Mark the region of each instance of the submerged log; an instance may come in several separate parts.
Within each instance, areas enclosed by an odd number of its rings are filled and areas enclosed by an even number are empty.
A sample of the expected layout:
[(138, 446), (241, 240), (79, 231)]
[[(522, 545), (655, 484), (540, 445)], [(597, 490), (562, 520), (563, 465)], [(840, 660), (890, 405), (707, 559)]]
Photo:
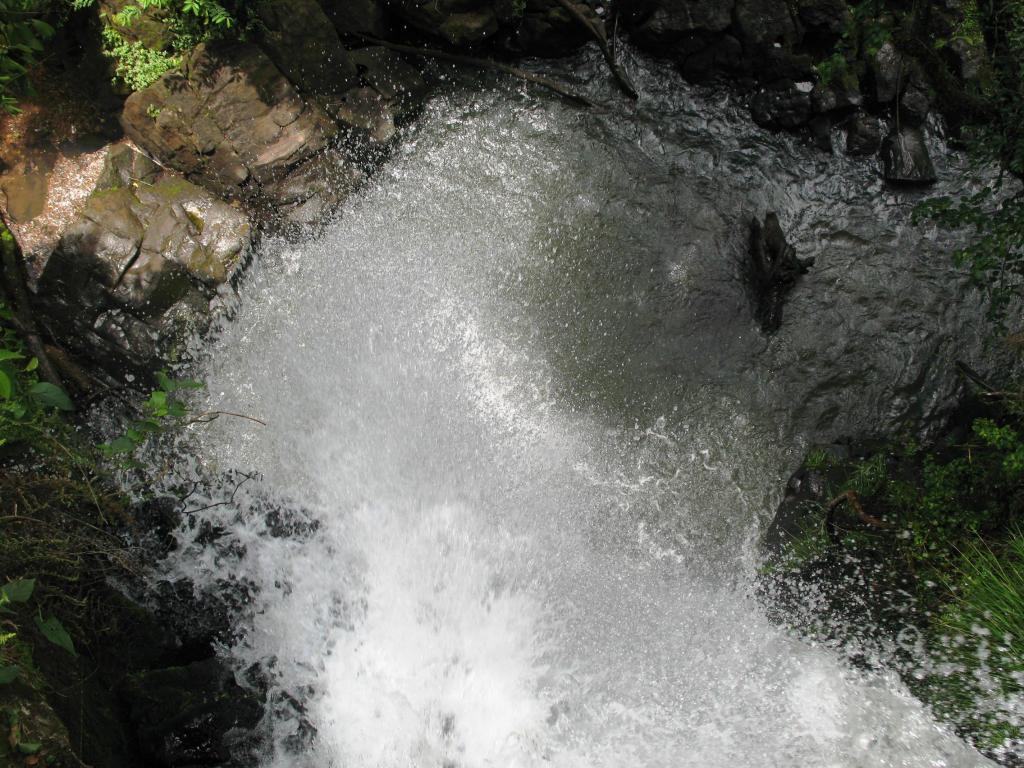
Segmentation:
[(777, 216), (774, 212), (768, 212), (763, 224), (755, 217), (750, 224), (750, 252), (748, 281), (754, 305), (754, 314), (764, 333), (773, 333), (781, 326), (783, 302), (801, 275), (805, 274), (814, 263), (814, 258), (801, 259), (797, 256), (794, 248), (787, 243)]

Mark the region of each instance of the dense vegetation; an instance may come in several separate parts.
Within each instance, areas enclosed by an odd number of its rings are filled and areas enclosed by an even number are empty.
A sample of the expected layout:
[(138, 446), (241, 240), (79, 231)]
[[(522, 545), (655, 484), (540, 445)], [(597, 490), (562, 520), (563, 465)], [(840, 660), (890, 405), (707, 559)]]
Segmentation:
[[(235, 32), (248, 21), (245, 1), (239, 0), (222, 5), (214, 0), (138, 0), (124, 3), (118, 12), (104, 16), (103, 49), (112, 62), (115, 76), (131, 90), (143, 88), (169, 69), (178, 65), (181, 55), (200, 41)], [(98, 0), (0, 0), (0, 108), (16, 113), (18, 99), (31, 90), (29, 70), (38, 63), (47, 43), (72, 14), (93, 7)]]

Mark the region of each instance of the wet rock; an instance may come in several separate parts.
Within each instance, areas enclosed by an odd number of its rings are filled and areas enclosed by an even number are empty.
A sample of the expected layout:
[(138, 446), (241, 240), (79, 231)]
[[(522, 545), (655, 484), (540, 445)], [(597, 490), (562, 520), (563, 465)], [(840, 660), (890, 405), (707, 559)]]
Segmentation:
[(380, 46), (371, 46), (351, 51), (351, 57), (363, 81), (385, 99), (395, 114), (401, 116), (411, 113), (420, 107), (427, 94), (428, 89), (419, 71), (405, 61), (396, 52)]
[(872, 155), (878, 151), (882, 140), (882, 122), (876, 117), (866, 113), (858, 113), (851, 118), (846, 127), (846, 153), (853, 156)]
[(154, 84), (130, 96), (125, 104), (122, 121), (126, 133), (140, 146), (193, 181), (226, 195), (274, 202), (278, 187), (290, 170), (324, 150), (340, 129), (317, 105), (303, 101), (270, 59), (252, 44), (228, 46), (199, 45), (177, 70), (167, 73)]
[(511, 0), (507, 4), (502, 2), (468, 2), (464, 0), (398, 0), (393, 7), (399, 17), (415, 28), (428, 35), (439, 38), (451, 45), (460, 48), (473, 46), (495, 35), (498, 31), (501, 22), (511, 20), (513, 16)]
[(117, 144), (109, 148), (101, 171), (95, 185), (96, 191), (118, 188), (128, 188), (135, 183), (152, 185), (163, 172), (162, 168), (149, 157), (126, 144)]
[(778, 46), (785, 48), (792, 45), (800, 36), (788, 4), (777, 0), (736, 0), (733, 19), (738, 38), (748, 48), (764, 48)]
[(833, 49), (836, 43), (853, 21), (848, 4), (843, 0), (800, 0), (797, 4), (797, 13), (799, 21), (804, 29), (804, 43), (818, 52), (824, 53)]
[(671, 47), (684, 40), (701, 39), (700, 48), (705, 48), (715, 34), (724, 32), (731, 26), (734, 3), (729, 0), (718, 2), (710, 0), (634, 0), (623, 4), (623, 9), (631, 23), (633, 36), (642, 44), (665, 53), (671, 53)]
[(82, 213), (66, 230), (48, 259), (38, 282), (37, 293), (42, 310), (60, 339), (113, 375), (158, 366), (159, 355), (190, 329), (201, 329), (210, 319), (210, 301), (234, 270), (249, 244), (250, 226), (247, 215), (177, 175), (163, 171), (135, 150), (122, 145), (109, 152), (96, 189), (87, 199)]
[(958, 35), (952, 39), (946, 50), (953, 60), (954, 69), (959, 75), (963, 82), (968, 83), (975, 82), (982, 79), (987, 63), (987, 54), (983, 43), (970, 41)]
[(909, 77), (905, 88), (898, 98), (897, 104), (898, 114), (901, 122), (908, 125), (915, 126), (923, 125), (927, 118), (931, 104), (931, 97), (929, 88), (923, 76), (915, 72)]
[(751, 111), (754, 121), (765, 127), (793, 129), (806, 123), (812, 114), (811, 93), (811, 84), (780, 83), (770, 88), (765, 89), (756, 94), (751, 101)]
[(344, 35), (360, 34), (383, 39), (388, 37), (391, 29), (391, 23), (387, 12), (388, 4), (387, 0), (322, 0), (321, 4), (324, 11), (339, 32)]
[(357, 84), (358, 74), (355, 65), (342, 45), (334, 27), (316, 0), (260, 0), (256, 6), (256, 12), (261, 24), (260, 43), (278, 69), (302, 92), (313, 95), (340, 94)]
[(862, 104), (863, 99), (859, 89), (859, 84), (855, 75), (850, 74), (838, 82), (832, 83), (816, 83), (811, 93), (811, 99), (812, 111), (817, 114), (821, 114), (833, 112), (847, 112), (858, 107)]
[[(514, 36), (514, 46), (524, 55), (557, 57), (563, 56), (592, 39), (579, 23), (559, 4), (553, 0), (527, 0), (522, 17), (517, 24)], [(603, 21), (597, 15), (590, 6), (584, 3), (575, 3), (578, 10), (598, 25), (603, 25)]]
[(41, 171), (34, 171), (21, 175), (14, 175), (6, 176), (0, 183), (0, 188), (5, 199), (5, 207), (7, 212), (15, 222), (26, 222), (42, 214), (45, 208), (48, 190), (48, 173)]
[(681, 66), (683, 74), (690, 80), (700, 82), (710, 79), (715, 73), (738, 71), (741, 67), (743, 52), (741, 43), (730, 35), (726, 34), (710, 44), (699, 48), (696, 52), (684, 57)]
[(322, 157), (308, 162), (290, 174), (280, 190), (280, 203), (277, 212), (283, 225), (297, 225), (306, 226), (321, 223), (365, 180), (365, 173), (337, 153), (328, 153)]
[(915, 127), (904, 127), (898, 132), (894, 131), (885, 138), (880, 151), (883, 164), (883, 174), (885, 179), (891, 183), (909, 185), (921, 185), (935, 183), (937, 176), (929, 154), (922, 129)]
[(122, 692), (129, 709), (131, 719), (137, 726), (142, 753), (160, 768), (223, 764), (231, 760), (233, 747), (245, 742), (262, 716), (262, 705), (255, 695), (237, 684), (231, 671), (218, 659), (212, 658), (183, 666), (140, 672), (128, 676)]
[(763, 225), (756, 217), (751, 220), (748, 271), (748, 285), (752, 295), (755, 317), (764, 332), (772, 333), (781, 326), (783, 305), (787, 295), (792, 290), (800, 276), (806, 273), (814, 263), (814, 258), (801, 259), (787, 242), (776, 214), (770, 211), (766, 216)]
[(810, 135), (815, 145), (820, 149), (827, 152), (832, 152), (833, 148), (832, 143), (832, 121), (827, 115), (817, 115), (810, 120), (808, 124)]
[(901, 81), (904, 76), (904, 62), (902, 57), (891, 42), (886, 42), (879, 49), (869, 62), (869, 68), (875, 101), (881, 105), (887, 105), (894, 101), (899, 93)]

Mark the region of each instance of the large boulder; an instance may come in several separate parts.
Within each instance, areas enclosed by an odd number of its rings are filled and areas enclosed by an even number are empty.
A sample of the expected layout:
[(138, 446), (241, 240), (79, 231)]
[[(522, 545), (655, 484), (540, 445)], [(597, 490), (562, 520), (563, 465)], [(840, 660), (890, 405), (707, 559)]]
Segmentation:
[(935, 182), (937, 178), (935, 169), (928, 151), (923, 130), (917, 127), (904, 126), (901, 130), (890, 133), (883, 142), (880, 153), (882, 158), (884, 178), (891, 183), (903, 185), (927, 185)]
[[(563, 56), (589, 41), (591, 37), (578, 21), (559, 3), (554, 0), (526, 0), (522, 16), (519, 20), (513, 37), (516, 48), (525, 55), (544, 56)], [(604, 23), (591, 7), (585, 3), (573, 3), (579, 12), (590, 19), (599, 29)]]
[(178, 175), (164, 171), (129, 146), (119, 144), (110, 150), (97, 187), (86, 201), (82, 212), (63, 234), (38, 279), (37, 294), (44, 315), (61, 341), (112, 375), (150, 371), (159, 366), (160, 359), (188, 333), (201, 330), (209, 323), (211, 300), (222, 290), (249, 246), (250, 225), (246, 214)]
[(303, 93), (314, 95), (339, 94), (355, 86), (359, 80), (356, 66), (341, 43), (336, 30), (316, 0), (260, 0), (255, 9), (261, 24), (260, 42), (278, 69)]
[(321, 4), (325, 13), (334, 24), (338, 32), (344, 35), (366, 35), (382, 39), (387, 38), (391, 29), (391, 20), (388, 10), (389, 0), (322, 0)]
[(892, 42), (886, 41), (874, 54), (869, 61), (869, 73), (871, 82), (873, 86), (873, 95), (876, 102), (881, 105), (891, 104), (899, 94), (901, 82), (905, 76), (905, 61), (895, 47)]
[(228, 46), (200, 45), (185, 59), (180, 69), (166, 73), (157, 82), (127, 98), (121, 120), (127, 135), (143, 148), (191, 180), (230, 197), (276, 201), (279, 187), (291, 171), (326, 148), (340, 129), (317, 105), (303, 100), (266, 54), (252, 44)]
[(734, 23), (739, 38), (747, 47), (761, 49), (779, 46), (788, 47), (794, 44), (799, 37), (799, 29), (789, 4), (780, 0), (736, 0), (734, 15)]
[(759, 125), (772, 128), (795, 129), (805, 124), (810, 118), (812, 111), (811, 88), (809, 83), (795, 83), (784, 81), (760, 91), (751, 99), (751, 110), (753, 118)]
[(222, 764), (228, 762), (239, 746), (245, 744), (263, 714), (262, 706), (255, 694), (237, 684), (230, 669), (218, 659), (212, 658), (182, 666), (134, 673), (128, 677), (122, 691), (131, 718), (138, 730), (141, 750), (154, 767), (165, 768)]
[(438, 38), (451, 45), (459, 48), (472, 47), (495, 35), (503, 23), (511, 21), (516, 14), (511, 0), (395, 0), (394, 10), (402, 20), (427, 35)]
[(732, 23), (734, 1), (730, 0), (630, 0), (622, 5), (632, 26), (633, 36), (644, 45), (669, 53), (673, 45), (685, 39), (695, 36), (709, 37), (726, 31)]
[(833, 49), (842, 36), (852, 26), (852, 15), (846, 0), (797, 0), (797, 15), (804, 34), (804, 43), (820, 54), (825, 54)]
[(882, 139), (882, 122), (875, 116), (863, 112), (854, 115), (849, 121), (846, 131), (846, 153), (853, 156), (874, 155), (879, 149)]

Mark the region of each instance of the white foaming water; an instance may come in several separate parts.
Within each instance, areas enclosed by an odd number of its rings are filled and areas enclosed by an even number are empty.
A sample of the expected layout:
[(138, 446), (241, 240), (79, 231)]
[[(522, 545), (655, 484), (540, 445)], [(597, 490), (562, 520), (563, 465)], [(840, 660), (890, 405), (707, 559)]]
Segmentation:
[[(724, 248), (734, 224), (710, 202), (694, 201), (699, 236), (670, 229), (658, 209), (688, 202), (686, 172), (652, 179), (571, 110), (503, 95), (436, 101), (403, 151), (323, 234), (299, 246), (267, 243), (247, 279), (241, 310), (213, 345), (208, 371), (209, 407), (259, 416), (267, 427), (223, 419), (195, 436), (202, 472), (258, 471), (263, 478), (237, 489), (232, 502), (197, 513), (228, 532), (213, 546), (185, 532), (168, 568), (206, 585), (228, 577), (256, 585), (255, 602), (228, 654), (243, 669), (259, 663), (270, 683), (267, 766), (341, 767), (686, 766), (976, 766), (986, 761), (936, 724), (894, 677), (854, 671), (829, 650), (809, 646), (768, 622), (752, 593), (758, 531), (773, 505), (800, 431), (779, 420), (764, 384), (772, 365), (750, 324)], [(672, 262), (661, 277), (678, 306), (700, 305), (703, 289), (725, 291), (717, 326), (725, 346), (744, 353), (724, 360), (705, 336), (717, 327), (706, 319), (665, 329), (645, 315), (653, 296), (642, 287), (655, 267), (632, 257), (660, 248), (685, 256), (694, 247), (721, 268), (718, 280)], [(282, 536), (266, 518), (268, 497), (317, 525)], [(674, 348), (676, 372), (651, 369), (660, 346)], [(632, 283), (580, 264), (626, 264)], [(640, 350), (638, 339), (653, 340), (654, 353)], [(593, 351), (618, 347), (617, 360)]]

